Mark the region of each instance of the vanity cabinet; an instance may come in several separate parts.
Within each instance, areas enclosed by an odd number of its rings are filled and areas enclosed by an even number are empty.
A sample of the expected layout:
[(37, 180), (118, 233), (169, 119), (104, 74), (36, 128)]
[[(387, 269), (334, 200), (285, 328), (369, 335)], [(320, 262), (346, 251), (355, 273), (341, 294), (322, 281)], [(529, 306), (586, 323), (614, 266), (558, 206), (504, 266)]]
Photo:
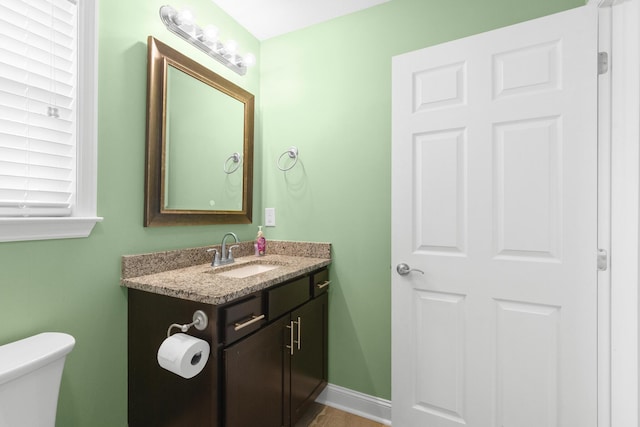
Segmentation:
[(328, 298), (326, 292), (298, 309), (291, 314), (290, 326), (295, 327), (289, 330), (295, 330), (293, 351), (289, 351), (290, 359), (290, 414), (292, 427), (299, 420), (325, 386), (327, 381), (327, 358)]
[(237, 427), (256, 426), (269, 427), (294, 426), (325, 386), (327, 381), (327, 358), (328, 298), (325, 293), (280, 318), (251, 336), (223, 350), (226, 402), (225, 400), (225, 427)]
[(223, 349), (225, 393), (225, 427), (265, 426), (269, 427), (294, 426), (326, 384), (327, 374), (328, 298), (326, 292), (316, 294), (314, 290), (319, 278), (326, 277), (326, 269), (307, 277), (295, 280), (266, 291), (266, 310), (270, 324), (248, 337)]
[(261, 426), (266, 427), (280, 427), (285, 425), (284, 416), (284, 400), (286, 392), (283, 377), (283, 370), (286, 364), (286, 358), (282, 348), (285, 346), (284, 331), (288, 323), (285, 319), (280, 319), (247, 338), (230, 346), (223, 351), (224, 372), (225, 407), (224, 426), (229, 427)]
[[(294, 426), (327, 383), (328, 271), (324, 268), (222, 305), (210, 305), (133, 289), (129, 289), (129, 427), (152, 426), (272, 427)], [(209, 326), (202, 332), (192, 327), (187, 333), (211, 343), (211, 355), (203, 371), (192, 379), (187, 380), (161, 368), (156, 361), (157, 350), (166, 336), (168, 324), (188, 323), (195, 309), (204, 311), (209, 319)]]

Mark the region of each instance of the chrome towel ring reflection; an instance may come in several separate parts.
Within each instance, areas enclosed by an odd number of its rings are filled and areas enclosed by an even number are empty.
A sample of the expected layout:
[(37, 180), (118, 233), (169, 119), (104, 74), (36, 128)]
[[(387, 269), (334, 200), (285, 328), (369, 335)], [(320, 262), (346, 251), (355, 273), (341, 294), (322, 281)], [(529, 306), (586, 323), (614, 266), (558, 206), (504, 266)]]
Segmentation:
[[(226, 174), (230, 174), (236, 171), (239, 167), (241, 163), (241, 158), (240, 153), (236, 152), (227, 158), (224, 164), (223, 169)], [(232, 161), (232, 163), (229, 162)]]
[[(277, 162), (277, 167), (282, 171), (287, 171), (293, 168), (296, 164), (298, 160), (298, 151), (297, 147), (293, 146), (291, 146), (288, 150), (281, 154)], [(283, 159), (287, 154), (289, 158), (294, 159), (292, 164), (287, 167), (283, 167), (282, 165), (282, 161)]]

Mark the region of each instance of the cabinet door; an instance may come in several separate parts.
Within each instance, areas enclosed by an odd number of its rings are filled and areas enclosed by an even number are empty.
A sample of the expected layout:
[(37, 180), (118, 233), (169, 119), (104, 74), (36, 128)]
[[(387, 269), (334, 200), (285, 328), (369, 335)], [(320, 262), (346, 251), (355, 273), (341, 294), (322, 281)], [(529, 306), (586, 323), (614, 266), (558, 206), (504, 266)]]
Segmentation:
[(327, 294), (325, 293), (291, 313), (291, 319), (294, 323), (296, 337), (301, 342), (295, 343), (291, 363), (290, 390), (291, 417), (290, 424), (294, 425), (301, 417), (325, 386), (327, 381), (327, 342), (328, 320), (328, 301)]
[(226, 348), (223, 352), (225, 367), (225, 394), (224, 409), (225, 427), (246, 427), (250, 426), (273, 427), (280, 427), (284, 425), (283, 405), (284, 393), (283, 373), (285, 364), (285, 358), (289, 354), (283, 351), (285, 344), (284, 340), (286, 327), (288, 322), (286, 318), (275, 322), (252, 335)]

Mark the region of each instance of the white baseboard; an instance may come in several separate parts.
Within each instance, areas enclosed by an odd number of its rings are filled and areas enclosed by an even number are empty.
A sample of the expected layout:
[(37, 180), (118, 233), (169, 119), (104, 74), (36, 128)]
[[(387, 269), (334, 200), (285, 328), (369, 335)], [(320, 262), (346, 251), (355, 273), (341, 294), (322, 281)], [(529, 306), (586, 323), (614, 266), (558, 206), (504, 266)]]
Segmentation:
[(328, 384), (324, 391), (320, 394), (316, 400), (319, 403), (375, 421), (385, 425), (391, 425), (391, 401), (375, 397), (362, 393), (332, 384)]

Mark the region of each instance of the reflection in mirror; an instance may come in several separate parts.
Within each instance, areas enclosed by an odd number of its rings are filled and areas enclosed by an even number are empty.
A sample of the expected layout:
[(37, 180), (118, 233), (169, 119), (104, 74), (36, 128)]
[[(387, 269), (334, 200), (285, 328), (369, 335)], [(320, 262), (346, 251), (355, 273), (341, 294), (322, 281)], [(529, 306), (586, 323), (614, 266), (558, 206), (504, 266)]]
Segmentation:
[(250, 223), (252, 210), (253, 134), (254, 97), (248, 92), (150, 36), (148, 40), (148, 90), (147, 157), (145, 189), (145, 226)]
[(232, 154), (243, 152), (243, 134), (244, 104), (237, 100), (205, 84), (170, 65), (167, 69), (167, 89), (165, 131), (165, 159), (163, 211), (180, 210), (205, 210), (242, 211), (242, 161), (239, 155), (237, 163), (229, 159)]

